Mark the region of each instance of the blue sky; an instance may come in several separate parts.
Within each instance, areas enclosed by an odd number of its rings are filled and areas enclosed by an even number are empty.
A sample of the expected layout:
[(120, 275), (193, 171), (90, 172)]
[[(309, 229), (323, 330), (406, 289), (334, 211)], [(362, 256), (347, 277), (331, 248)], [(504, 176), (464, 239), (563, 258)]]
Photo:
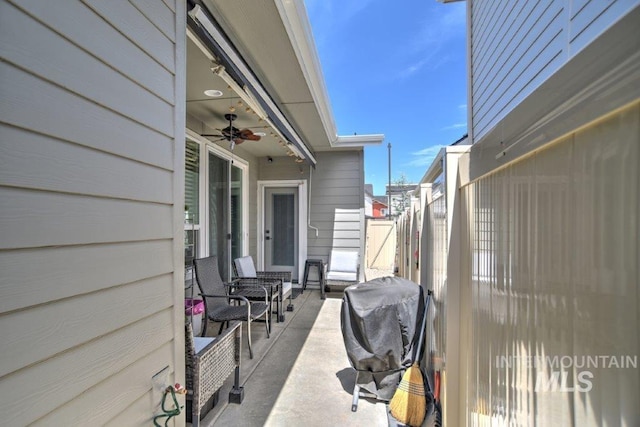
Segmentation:
[(465, 31), (465, 1), (445, 4), (432, 0), (402, 0), (395, 2), (384, 0), (304, 0), (307, 10), (339, 135), (382, 133), (386, 135), (383, 145), (365, 148), (365, 182), (373, 184), (375, 195), (383, 194), (388, 180), (387, 142), (392, 144), (392, 182), (404, 174), (410, 182), (419, 182), (441, 147), (453, 143), (467, 132), (466, 46)]

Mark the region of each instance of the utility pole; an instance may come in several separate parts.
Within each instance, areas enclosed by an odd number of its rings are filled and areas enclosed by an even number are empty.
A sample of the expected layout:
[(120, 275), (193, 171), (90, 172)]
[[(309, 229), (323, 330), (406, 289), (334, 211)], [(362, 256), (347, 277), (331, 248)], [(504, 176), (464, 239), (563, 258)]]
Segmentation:
[(387, 216), (389, 220), (391, 217), (391, 144), (389, 141), (388, 146), (388, 185), (387, 189), (388, 195), (388, 205)]

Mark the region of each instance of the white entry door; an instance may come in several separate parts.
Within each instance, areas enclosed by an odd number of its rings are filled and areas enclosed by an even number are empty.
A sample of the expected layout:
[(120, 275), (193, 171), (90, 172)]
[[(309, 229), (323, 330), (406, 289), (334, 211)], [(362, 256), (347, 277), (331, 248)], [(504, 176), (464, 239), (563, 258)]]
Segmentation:
[(266, 187), (264, 198), (264, 228), (263, 232), (265, 271), (291, 271), (293, 280), (297, 279), (299, 252), (299, 194), (298, 187)]

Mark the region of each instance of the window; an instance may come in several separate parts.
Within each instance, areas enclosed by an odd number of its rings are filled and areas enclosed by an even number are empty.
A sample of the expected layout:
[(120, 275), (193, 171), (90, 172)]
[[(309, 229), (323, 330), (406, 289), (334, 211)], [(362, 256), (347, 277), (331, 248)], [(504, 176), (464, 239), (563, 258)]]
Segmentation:
[(193, 259), (200, 255), (198, 252), (200, 225), (199, 213), (200, 209), (199, 184), (200, 180), (200, 146), (196, 141), (187, 140), (185, 152), (185, 189), (184, 224), (185, 268), (185, 273), (188, 284), (192, 278), (192, 271)]

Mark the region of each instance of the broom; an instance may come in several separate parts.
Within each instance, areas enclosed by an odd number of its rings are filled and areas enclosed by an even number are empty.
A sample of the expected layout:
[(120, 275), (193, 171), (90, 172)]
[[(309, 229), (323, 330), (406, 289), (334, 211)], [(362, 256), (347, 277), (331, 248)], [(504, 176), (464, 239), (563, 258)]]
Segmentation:
[(417, 356), (422, 344), (426, 322), (427, 313), (431, 292), (428, 291), (427, 301), (423, 318), (418, 344), (415, 350), (413, 365), (407, 369), (402, 378), (400, 383), (389, 404), (391, 413), (394, 418), (400, 422), (410, 426), (420, 426), (424, 419), (426, 412), (426, 401), (424, 384), (424, 380), (418, 363)]

